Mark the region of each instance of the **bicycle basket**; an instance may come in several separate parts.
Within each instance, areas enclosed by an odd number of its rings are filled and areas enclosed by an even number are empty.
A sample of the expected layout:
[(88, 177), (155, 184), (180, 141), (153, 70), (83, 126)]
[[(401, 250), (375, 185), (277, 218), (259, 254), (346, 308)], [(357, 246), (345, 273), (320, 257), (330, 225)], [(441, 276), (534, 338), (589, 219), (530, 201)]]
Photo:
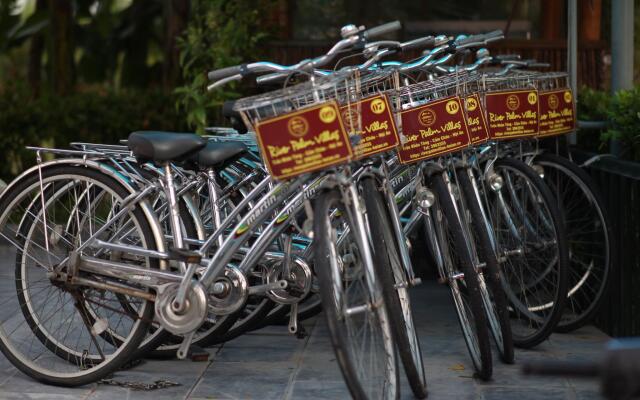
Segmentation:
[[(359, 73), (346, 71), (261, 95), (244, 98), (236, 102), (234, 109), (240, 112), (246, 124), (255, 130), (263, 158), (272, 175), (277, 179), (284, 179), (346, 163), (355, 156), (359, 157), (388, 149), (397, 145), (397, 134), (385, 93), (397, 80), (389, 73), (369, 74), (361, 78)], [(374, 138), (381, 131), (385, 133), (381, 145), (375, 140), (359, 140), (367, 134)], [(352, 147), (351, 138), (356, 143)]]
[[(465, 84), (475, 80), (475, 74), (461, 72), (434, 79), (405, 86), (394, 94), (392, 102), (399, 117), (406, 140), (398, 150), (399, 159), (403, 163), (410, 163), (448, 154), (468, 147), (471, 141), (468, 129), (468, 113), (462, 99), (472, 94), (472, 88)], [(473, 113), (481, 110), (474, 108)]]

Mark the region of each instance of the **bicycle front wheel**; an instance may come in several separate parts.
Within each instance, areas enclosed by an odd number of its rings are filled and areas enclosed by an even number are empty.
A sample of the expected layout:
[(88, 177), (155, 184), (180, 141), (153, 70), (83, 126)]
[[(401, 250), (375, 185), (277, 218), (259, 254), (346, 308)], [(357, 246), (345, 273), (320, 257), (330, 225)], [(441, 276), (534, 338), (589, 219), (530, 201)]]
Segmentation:
[(330, 336), (338, 362), (352, 397), (356, 399), (393, 399), (399, 396), (398, 368), (390, 322), (379, 284), (372, 266), (366, 236), (353, 213), (359, 208), (349, 209), (338, 190), (323, 192), (316, 200), (314, 206), (314, 238), (317, 242), (314, 249), (315, 267), (320, 286), (320, 293)]
[(484, 264), (481, 275), (481, 283), (482, 292), (488, 314), (489, 324), (503, 363), (514, 363), (514, 346), (506, 298), (500, 280), (500, 272), (490, 222), (483, 206), (474, 174), (473, 168), (459, 168), (456, 175), (461, 192), (464, 206), (468, 212), (471, 238), (476, 246), (478, 260)]
[(547, 339), (560, 320), (566, 303), (568, 272), (568, 249), (563, 221), (551, 191), (533, 169), (521, 161), (513, 158), (504, 158), (498, 160), (494, 165), (495, 172), (503, 179), (503, 185), (488, 196), (488, 202), (493, 224), (499, 259), (502, 264), (501, 276), (506, 295), (511, 307), (511, 325), (515, 346), (530, 348)]
[(398, 247), (398, 242), (390, 227), (392, 226), (389, 213), (377, 182), (374, 178), (363, 178), (360, 184), (367, 211), (367, 218), (371, 233), (370, 238), (372, 246), (376, 271), (381, 281), (382, 291), (388, 310), (400, 356), (410, 385), (414, 394), (418, 398), (425, 398), (427, 394), (427, 388), (426, 377), (420, 343), (418, 338), (411, 308), (407, 282)]
[(478, 376), (482, 379), (487, 380), (491, 378), (493, 366), (486, 313), (483, 303), (478, 274), (474, 267), (473, 257), (463, 231), (463, 226), (453, 198), (452, 189), (448, 184), (448, 178), (445, 171), (431, 176), (431, 186), (436, 195), (435, 209), (436, 213), (435, 229), (438, 239), (438, 243), (432, 245), (438, 246), (441, 264), (440, 268), (441, 278), (448, 283), (452, 294), (459, 322), (471, 357)]

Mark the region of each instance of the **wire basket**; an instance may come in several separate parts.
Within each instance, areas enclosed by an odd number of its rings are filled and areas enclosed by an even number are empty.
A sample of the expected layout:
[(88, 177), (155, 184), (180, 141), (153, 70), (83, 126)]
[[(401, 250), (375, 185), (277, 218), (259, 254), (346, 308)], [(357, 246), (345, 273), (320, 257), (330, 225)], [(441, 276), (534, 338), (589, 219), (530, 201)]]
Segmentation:
[(234, 110), (241, 113), (246, 123), (253, 127), (263, 120), (270, 119), (315, 105), (335, 100), (340, 106), (349, 105), (365, 98), (390, 91), (398, 87), (399, 83), (397, 73), (390, 71), (377, 71), (363, 76), (357, 71), (345, 71), (322, 77), (313, 77), (308, 81), (266, 93), (240, 99), (234, 105)]
[(463, 96), (478, 91), (478, 84), (479, 74), (462, 71), (456, 73), (447, 75), (424, 81), (403, 86), (392, 94), (392, 101), (396, 112), (400, 112), (415, 107), (443, 98), (453, 96)]
[(568, 83), (568, 74), (563, 72), (538, 73), (534, 79), (534, 84), (538, 90), (539, 100), (539, 128), (538, 137), (546, 137), (564, 134), (573, 132), (576, 128), (575, 107), (575, 100)]
[[(283, 179), (345, 163), (356, 157), (372, 154), (376, 151), (384, 151), (386, 147), (373, 144), (367, 149), (361, 148), (360, 144), (367, 120), (368, 110), (372, 110), (386, 112), (393, 125), (392, 115), (384, 94), (398, 86), (397, 74), (390, 71), (376, 71), (362, 75), (357, 71), (342, 71), (326, 77), (313, 78), (306, 82), (267, 93), (238, 100), (233, 109), (240, 112), (245, 123), (256, 132), (261, 153), (272, 175), (278, 179)], [(388, 127), (389, 137), (398, 136), (394, 128)], [(364, 103), (369, 107), (365, 110)]]
[(525, 71), (514, 70), (513, 72), (514, 76), (525, 74), (529, 77), (533, 86), (540, 91), (554, 90), (565, 89), (569, 87), (568, 76), (567, 72), (547, 72)]
[[(392, 96), (392, 101), (397, 118), (401, 121), (403, 133), (406, 140), (398, 151), (399, 160), (405, 164), (437, 157), (465, 149), (472, 144), (471, 136), (469, 132), (469, 115), (466, 105), (466, 97), (477, 93), (479, 74), (471, 72), (462, 71), (429, 80), (404, 86), (395, 92)], [(476, 117), (484, 123), (484, 118), (480, 114)], [(474, 112), (479, 114), (481, 110), (479, 106)]]

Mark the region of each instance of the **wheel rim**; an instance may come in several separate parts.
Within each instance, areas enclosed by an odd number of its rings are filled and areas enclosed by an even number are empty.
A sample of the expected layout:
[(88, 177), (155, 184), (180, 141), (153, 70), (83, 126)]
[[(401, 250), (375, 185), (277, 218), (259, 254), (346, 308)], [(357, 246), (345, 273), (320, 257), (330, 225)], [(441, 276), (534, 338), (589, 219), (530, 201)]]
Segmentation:
[[(0, 326), (0, 337), (8, 354), (30, 369), (46, 376), (61, 379), (77, 377), (94, 372), (119, 355), (134, 337), (150, 305), (129, 297), (126, 303), (138, 306), (132, 311), (123, 309), (120, 297), (110, 292), (101, 292), (91, 289), (72, 289), (53, 285), (46, 273), (65, 257), (76, 242), (88, 238), (122, 201), (122, 197), (102, 182), (85, 176), (59, 175), (43, 179), (43, 186), (52, 196), (45, 200), (40, 197), (40, 183), (36, 181), (10, 202), (9, 206), (0, 218), (3, 244), (10, 245), (13, 252), (16, 246), (15, 282), (18, 298), (8, 290), (2, 291), (4, 299), (0, 301), (5, 311)], [(145, 241), (136, 219), (130, 214), (114, 226), (121, 228), (133, 222), (135, 233), (125, 234), (111, 228), (104, 233), (130, 244)], [(99, 332), (92, 336), (86, 322), (93, 323), (92, 328)], [(21, 221), (21, 228), (15, 228), (14, 221)], [(84, 201), (84, 208), (76, 207), (71, 203), (79, 204)], [(43, 214), (46, 214), (47, 227), (45, 231)], [(137, 259), (139, 263), (146, 264), (149, 260)], [(92, 193), (82, 200), (83, 193)], [(10, 237), (17, 238), (21, 245)], [(46, 212), (42, 213), (42, 202)], [(45, 233), (49, 239), (45, 244)]]
[(598, 304), (606, 287), (610, 262), (610, 242), (605, 219), (596, 199), (586, 184), (569, 169), (559, 164), (536, 160), (545, 170), (544, 179), (556, 195), (564, 216), (569, 248), (569, 259), (570, 265), (568, 298), (566, 307), (559, 325), (565, 325), (580, 320), (589, 315)]
[[(327, 238), (331, 238), (328, 244), (328, 254), (333, 285), (332, 291), (333, 299), (332, 305), (335, 309), (338, 317), (339, 329), (344, 335), (348, 360), (348, 365), (341, 366), (350, 369), (349, 373), (357, 377), (360, 389), (369, 398), (395, 398), (397, 390), (395, 348), (392, 339), (389, 322), (379, 288), (376, 295), (370, 291), (372, 286), (377, 286), (377, 282), (369, 282), (357, 244), (351, 241), (351, 231), (341, 217), (335, 218), (335, 211), (332, 224), (328, 224)], [(356, 313), (348, 313), (354, 309), (362, 310)], [(362, 309), (363, 304), (370, 306)], [(343, 218), (346, 213), (339, 213)]]
[(561, 284), (560, 265), (558, 261), (558, 248), (555, 230), (553, 226), (551, 214), (536, 187), (529, 182), (529, 178), (516, 168), (502, 165), (496, 167), (496, 171), (504, 178), (504, 187), (493, 196), (494, 204), (491, 211), (499, 257), (501, 264), (501, 280), (510, 304), (511, 327), (514, 338), (527, 338), (535, 335), (554, 313), (555, 304)]

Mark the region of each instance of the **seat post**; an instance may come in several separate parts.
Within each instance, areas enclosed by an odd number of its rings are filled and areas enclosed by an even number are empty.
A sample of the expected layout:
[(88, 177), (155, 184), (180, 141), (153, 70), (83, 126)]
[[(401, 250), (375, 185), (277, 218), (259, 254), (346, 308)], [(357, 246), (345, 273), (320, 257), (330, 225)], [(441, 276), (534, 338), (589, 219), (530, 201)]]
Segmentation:
[[(173, 241), (174, 247), (182, 249), (183, 247), (183, 238), (180, 221), (179, 208), (172, 168), (170, 161), (163, 164), (165, 175), (166, 191), (170, 214), (170, 223), (172, 231)], [(181, 264), (182, 273), (186, 272), (186, 267), (182, 262)]]
[[(179, 209), (179, 205), (176, 193), (175, 184), (173, 176), (173, 171), (170, 162), (166, 162), (164, 166), (166, 189), (169, 204), (171, 228), (172, 228), (174, 247), (184, 251), (184, 245), (181, 227)], [(184, 276), (181, 281), (176, 294), (171, 303), (171, 308), (174, 313), (178, 314), (182, 314), (187, 311), (188, 306), (186, 298), (190, 289), (193, 276), (199, 263), (179, 261), (179, 267)]]

